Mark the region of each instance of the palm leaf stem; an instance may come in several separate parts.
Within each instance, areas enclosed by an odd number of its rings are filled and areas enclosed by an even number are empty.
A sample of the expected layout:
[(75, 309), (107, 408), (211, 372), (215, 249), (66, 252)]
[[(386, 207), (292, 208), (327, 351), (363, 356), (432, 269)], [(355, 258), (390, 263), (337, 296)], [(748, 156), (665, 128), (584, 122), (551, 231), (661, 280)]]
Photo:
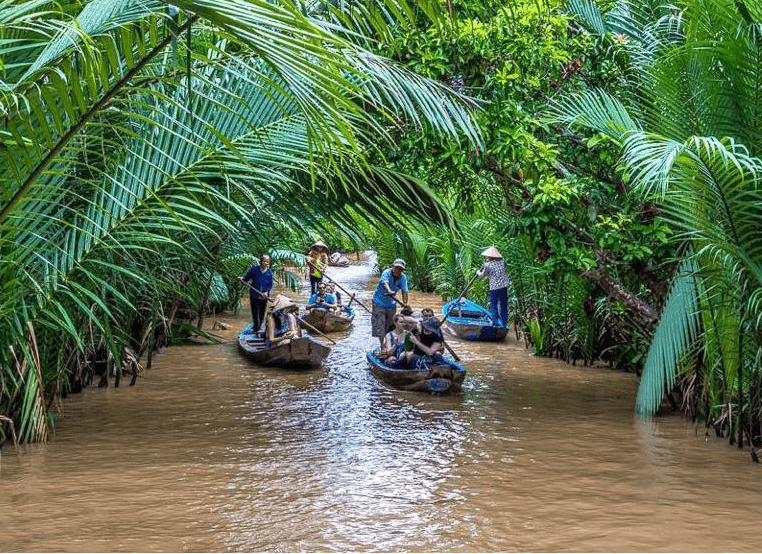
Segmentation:
[[(10, 212), (21, 200), (36, 180), (54, 160), (64, 148), (95, 115), (99, 113), (118, 92), (128, 84), (130, 80), (158, 55), (163, 51), (166, 46), (172, 42), (172, 36), (168, 36), (155, 47), (138, 63), (125, 74), (99, 101), (95, 102), (85, 114), (58, 140), (56, 144), (29, 174), (24, 182), (14, 195), (0, 211), (0, 224), (7, 218)], [(197, 16), (194, 15), (179, 28), (179, 32), (186, 31)]]

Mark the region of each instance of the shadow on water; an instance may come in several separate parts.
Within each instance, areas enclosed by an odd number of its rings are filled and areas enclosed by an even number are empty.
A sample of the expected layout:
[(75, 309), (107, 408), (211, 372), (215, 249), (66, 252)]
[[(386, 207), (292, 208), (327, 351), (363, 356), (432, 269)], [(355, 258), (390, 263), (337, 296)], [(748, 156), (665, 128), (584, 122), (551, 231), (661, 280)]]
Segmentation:
[[(226, 316), (225, 345), (173, 347), (160, 356), (136, 387), (90, 389), (63, 402), (55, 437), (48, 444), (27, 446), (0, 458), (0, 551), (448, 551), (756, 551), (759, 487), (756, 466), (741, 452), (702, 434), (678, 417), (644, 421), (632, 414), (637, 378), (603, 368), (574, 366), (533, 356), (511, 337), (502, 344), (470, 343), (447, 337), (470, 371), (461, 394), (443, 397), (391, 390), (369, 373), (364, 351), (375, 347), (368, 313), (359, 306), (352, 330), (332, 335), (336, 343), (322, 370), (282, 371), (258, 367), (237, 354), (236, 337), (246, 318)], [(331, 269), (330, 274), (368, 306), (377, 280), (369, 264)], [(441, 298), (411, 291), (412, 307), (441, 307)]]

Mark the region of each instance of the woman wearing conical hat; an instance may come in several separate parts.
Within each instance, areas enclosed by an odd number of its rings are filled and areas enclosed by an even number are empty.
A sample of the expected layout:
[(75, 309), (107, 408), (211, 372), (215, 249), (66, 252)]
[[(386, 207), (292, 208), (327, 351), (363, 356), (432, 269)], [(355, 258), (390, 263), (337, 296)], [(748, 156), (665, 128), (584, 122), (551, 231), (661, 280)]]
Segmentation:
[(328, 266), (330, 249), (321, 241), (317, 241), (309, 247), (306, 253), (309, 270), (310, 286), (310, 294), (316, 294), (318, 283), (322, 282), (323, 275), (321, 270)]
[(266, 317), (266, 344), (269, 346), (280, 343), (287, 342), (292, 338), (301, 336), (301, 330), (294, 312), (298, 312), (298, 305), (294, 303), (287, 297), (279, 294), (273, 301)]
[(506, 273), (504, 259), (495, 247), (491, 246), (481, 253), (485, 258), (485, 262), (481, 269), (475, 274), (479, 277), (489, 277), (490, 305), (490, 311), (494, 324), (500, 326), (508, 326), (507, 297), (507, 289), (510, 283), (510, 279)]

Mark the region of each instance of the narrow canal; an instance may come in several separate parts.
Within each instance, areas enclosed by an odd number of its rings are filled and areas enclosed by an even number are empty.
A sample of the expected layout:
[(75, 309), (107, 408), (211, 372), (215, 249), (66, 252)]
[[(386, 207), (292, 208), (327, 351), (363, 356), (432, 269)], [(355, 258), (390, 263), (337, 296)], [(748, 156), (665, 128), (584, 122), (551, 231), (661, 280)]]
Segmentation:
[[(336, 342), (323, 370), (289, 372), (255, 367), (237, 353), (236, 334), (246, 324), (247, 304), (239, 317), (225, 316), (224, 345), (172, 347), (158, 357), (136, 387), (92, 389), (63, 401), (55, 435), (48, 444), (27, 446), (0, 455), (0, 552), (364, 551), (455, 552), (561, 551), (722, 552), (760, 550), (760, 468), (744, 453), (676, 416), (644, 420), (633, 414), (637, 377), (598, 367), (584, 367), (532, 356), (512, 333), (503, 344), (466, 343), (448, 335), (448, 341), (469, 370), (463, 393), (450, 398), (389, 390), (368, 373), (364, 352), (378, 343), (370, 335), (370, 316), (360, 308), (351, 331), (333, 336)], [(332, 268), (331, 275), (368, 305), (377, 278), (368, 265)], [(411, 306), (441, 308), (440, 297), (412, 292)]]

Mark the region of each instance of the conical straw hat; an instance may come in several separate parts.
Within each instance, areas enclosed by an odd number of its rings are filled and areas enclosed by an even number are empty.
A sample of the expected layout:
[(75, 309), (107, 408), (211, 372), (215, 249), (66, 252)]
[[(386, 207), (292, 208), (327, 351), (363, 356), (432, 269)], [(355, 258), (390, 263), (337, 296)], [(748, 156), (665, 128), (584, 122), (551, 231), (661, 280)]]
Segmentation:
[(329, 252), (329, 249), (326, 244), (321, 241), (318, 241), (313, 244), (312, 244), (310, 248), (313, 249), (319, 248), (323, 249), (327, 252)]
[(284, 309), (295, 305), (288, 297), (281, 295), (277, 295), (273, 301), (270, 307), (271, 311), (276, 311)]
[(482, 256), (488, 257), (491, 258), (498, 258), (502, 259), (503, 257), (495, 247), (490, 247), (488, 248), (482, 252)]

